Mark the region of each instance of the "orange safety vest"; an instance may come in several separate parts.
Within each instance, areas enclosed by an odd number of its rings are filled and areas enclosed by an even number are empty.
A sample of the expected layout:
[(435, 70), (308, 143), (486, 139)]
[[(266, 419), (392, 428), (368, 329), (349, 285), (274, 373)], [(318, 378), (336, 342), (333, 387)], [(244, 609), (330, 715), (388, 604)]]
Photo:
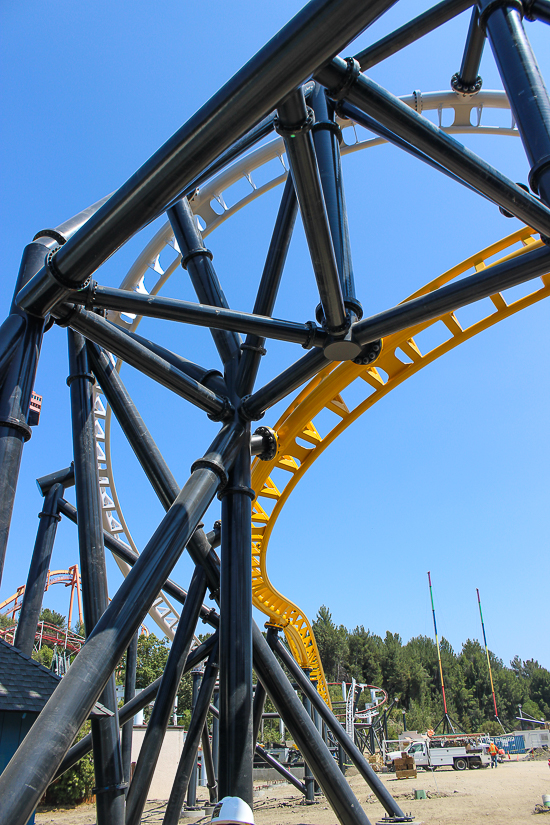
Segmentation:
[(498, 753), (498, 749), (494, 742), (492, 742), (489, 747), (489, 753), (493, 755)]

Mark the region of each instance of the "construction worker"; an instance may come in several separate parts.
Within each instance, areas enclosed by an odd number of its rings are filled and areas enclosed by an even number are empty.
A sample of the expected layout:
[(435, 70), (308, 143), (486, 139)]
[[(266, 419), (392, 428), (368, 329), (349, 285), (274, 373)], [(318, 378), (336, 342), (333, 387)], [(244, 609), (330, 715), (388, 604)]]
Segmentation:
[(492, 740), (489, 747), (489, 753), (491, 757), (491, 770), (494, 766), (496, 769), (497, 765), (498, 748)]

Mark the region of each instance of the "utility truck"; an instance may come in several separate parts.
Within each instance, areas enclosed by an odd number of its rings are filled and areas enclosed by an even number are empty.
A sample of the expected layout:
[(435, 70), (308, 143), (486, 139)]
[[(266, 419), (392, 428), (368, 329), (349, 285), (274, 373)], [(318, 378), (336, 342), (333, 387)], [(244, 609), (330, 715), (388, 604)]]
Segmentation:
[(490, 742), (486, 734), (452, 734), (430, 737), (418, 733), (414, 741), (406, 740), (402, 741), (402, 750), (387, 752), (385, 761), (388, 768), (393, 769), (395, 760), (400, 759), (405, 755), (413, 757), (416, 767), (422, 767), (428, 770), (434, 770), (440, 767), (450, 766), (455, 770), (461, 771), (470, 768), (477, 768), (488, 767), (490, 763), (490, 758), (488, 750)]

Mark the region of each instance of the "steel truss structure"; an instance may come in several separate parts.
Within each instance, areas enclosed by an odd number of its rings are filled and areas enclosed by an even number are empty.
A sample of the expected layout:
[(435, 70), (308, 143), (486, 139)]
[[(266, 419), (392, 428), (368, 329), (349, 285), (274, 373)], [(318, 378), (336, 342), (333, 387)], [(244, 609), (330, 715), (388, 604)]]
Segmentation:
[[(550, 22), (550, 0), (445, 0), (353, 58), (337, 57), (396, 0), (312, 0), (116, 192), (54, 229), (41, 231), (24, 250), (9, 317), (0, 328), (0, 503), (0, 560), (3, 564), (23, 444), (30, 438), (29, 405), (44, 330), (53, 323), (68, 327), (74, 465), (40, 480), (44, 503), (18, 630), (18, 645), (27, 653), (32, 646), (58, 521), (62, 513), (78, 523), (86, 643), (0, 779), (0, 821), (24, 825), (51, 781), (93, 748), (99, 825), (138, 825), (182, 674), (207, 659), (200, 689), (196, 692), (192, 722), (164, 820), (177, 823), (201, 737), (208, 753), (204, 727), (219, 672), (219, 796), (239, 796), (252, 806), (252, 764), (265, 695), (269, 694), (341, 824), (364, 825), (369, 821), (338, 768), (311, 716), (317, 714), (356, 766), (392, 818), (405, 817), (323, 699), (324, 677), (309, 624), (300, 611), (269, 586), (264, 557), (270, 530), (288, 491), (280, 492), (269, 478), (270, 468), (283, 462), (292, 475), (291, 489), (326, 445), (382, 395), (465, 338), (548, 294), (550, 219), (550, 102), (521, 18)], [(402, 303), (365, 319), (354, 281), (340, 161), (341, 130), (354, 121), (484, 196), (527, 226), (512, 238), (524, 246), (485, 267), (484, 260), (507, 248), (510, 238), (428, 285)], [(478, 71), (484, 42), (488, 38), (531, 169), (528, 192), (460, 144), (448, 131), (422, 117), (419, 102), (397, 99), (363, 72), (470, 7), (471, 22), (460, 70), (452, 79), (453, 97), (471, 111), (481, 87)], [(278, 154), (285, 152), (290, 169), (252, 314), (230, 309), (197, 223), (201, 193), (272, 131), (279, 135)], [(96, 451), (96, 381), (167, 513), (140, 555), (103, 528), (104, 496)], [(193, 465), (188, 482), (180, 489), (115, 369), (115, 355), (221, 422), (218, 434)], [(174, 238), (179, 261), (191, 278), (199, 304), (144, 293), (135, 282), (114, 290), (91, 280), (104, 262), (134, 234), (165, 211), (170, 223), (159, 244)], [(298, 209), (304, 228), (320, 299), (315, 322), (301, 324), (272, 317), (274, 305)], [(181, 614), (166, 627), (173, 640), (164, 676), (134, 698), (136, 632), (162, 592), (182, 605)], [(209, 327), (222, 364), (222, 372), (195, 364), (134, 333), (120, 312)], [(267, 337), (300, 344), (309, 351), (263, 387), (254, 385)], [(133, 780), (129, 783), (127, 738), (120, 743), (119, 727), (157, 696)], [(498, 311), (475, 330), (462, 331), (453, 314), (457, 308), (489, 296)], [(423, 356), (412, 336), (439, 318), (453, 335), (447, 344)], [(251, 430), (251, 422), (309, 380), (278, 425)], [(351, 412), (338, 398), (342, 388), (360, 375), (376, 392)], [(105, 568), (105, 545), (124, 563), (127, 577), (109, 604)], [(317, 411), (332, 403), (343, 422), (323, 441), (312, 422)], [(196, 566), (187, 592), (169, 578), (171, 571), (185, 549)], [(499, 291), (539, 277), (543, 286), (515, 305), (507, 305)], [(128, 649), (128, 678), (124, 708), (117, 712), (114, 670)], [(203, 532), (201, 518), (216, 495), (221, 498), (221, 531)], [(91, 734), (73, 745), (75, 737), (98, 699), (114, 714), (93, 721)], [(203, 618), (215, 631), (207, 641), (191, 650), (197, 619)], [(252, 619), (252, 598), (271, 618), (266, 639)], [(278, 501), (269, 517), (257, 501), (262, 495)], [(76, 511), (64, 498), (64, 488), (76, 484)], [(394, 356), (398, 346), (410, 355), (410, 369)], [(203, 605), (207, 589), (219, 605), (219, 612)], [(305, 696), (300, 703), (281, 663)], [(277, 635), (283, 627), (293, 656)], [(253, 698), (252, 668), (260, 681)], [(455, 280), (472, 265), (476, 273)], [(296, 437), (312, 445), (309, 454)], [(376, 370), (383, 363), (387, 379)]]

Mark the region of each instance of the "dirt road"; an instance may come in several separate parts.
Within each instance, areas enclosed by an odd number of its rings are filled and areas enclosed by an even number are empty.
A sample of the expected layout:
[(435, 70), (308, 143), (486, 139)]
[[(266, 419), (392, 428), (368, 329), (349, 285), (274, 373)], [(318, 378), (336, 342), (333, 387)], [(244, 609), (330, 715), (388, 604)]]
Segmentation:
[[(390, 774), (380, 776), (405, 813), (413, 812), (415, 825), (435, 825), (536, 825), (540, 822), (550, 822), (550, 813), (539, 816), (532, 815), (536, 804), (541, 804), (542, 793), (550, 793), (550, 772), (547, 762), (512, 761), (503, 763), (495, 770), (488, 769), (456, 772), (451, 769), (441, 769), (434, 773), (419, 772), (417, 779), (398, 780)], [(258, 787), (256, 792), (255, 809), (255, 825), (338, 825), (336, 818), (323, 797), (314, 806), (305, 806), (293, 787), (285, 784)], [(93, 825), (95, 821), (95, 807), (87, 805), (71, 810), (45, 810), (37, 813), (36, 825)], [(373, 825), (386, 813), (359, 775), (348, 775), (352, 788)], [(156, 825), (161, 822), (165, 807), (161, 803), (150, 803), (143, 819), (143, 824)], [(418, 800), (413, 799), (415, 789), (424, 789), (430, 798)], [(206, 799), (202, 787), (198, 797)], [(208, 819), (194, 820), (204, 825)]]

